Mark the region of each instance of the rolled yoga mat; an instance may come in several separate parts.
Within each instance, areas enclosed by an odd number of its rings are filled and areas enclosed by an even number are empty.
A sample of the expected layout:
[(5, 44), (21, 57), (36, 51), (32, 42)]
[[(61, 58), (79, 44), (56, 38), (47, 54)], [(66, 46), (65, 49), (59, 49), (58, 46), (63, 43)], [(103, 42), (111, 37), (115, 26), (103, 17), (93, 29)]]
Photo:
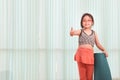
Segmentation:
[(110, 69), (106, 58), (104, 54), (102, 53), (95, 53), (94, 56), (95, 60), (94, 61), (94, 80), (112, 80)]

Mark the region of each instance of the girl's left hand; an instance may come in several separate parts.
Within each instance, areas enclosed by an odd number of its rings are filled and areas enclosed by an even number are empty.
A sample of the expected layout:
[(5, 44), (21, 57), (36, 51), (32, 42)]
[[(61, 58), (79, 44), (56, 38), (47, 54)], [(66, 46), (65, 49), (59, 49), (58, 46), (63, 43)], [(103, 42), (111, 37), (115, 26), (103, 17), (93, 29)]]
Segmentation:
[(104, 53), (107, 58), (108, 56), (108, 55), (107, 51), (103, 51), (103, 53)]

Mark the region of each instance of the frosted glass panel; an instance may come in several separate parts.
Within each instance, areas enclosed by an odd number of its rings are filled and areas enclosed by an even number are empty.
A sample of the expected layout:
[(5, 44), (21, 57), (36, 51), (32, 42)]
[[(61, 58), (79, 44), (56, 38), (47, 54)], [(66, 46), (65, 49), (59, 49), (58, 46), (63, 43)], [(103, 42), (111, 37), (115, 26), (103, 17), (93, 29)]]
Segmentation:
[(38, 49), (39, 47), (39, 25), (38, 23), (39, 17), (38, 18), (39, 8), (38, 4), (39, 4), (38, 0), (33, 0), (35, 1), (29, 0), (0, 0), (0, 39), (1, 37), (0, 42), (0, 80), (39, 80), (39, 56), (40, 54)]

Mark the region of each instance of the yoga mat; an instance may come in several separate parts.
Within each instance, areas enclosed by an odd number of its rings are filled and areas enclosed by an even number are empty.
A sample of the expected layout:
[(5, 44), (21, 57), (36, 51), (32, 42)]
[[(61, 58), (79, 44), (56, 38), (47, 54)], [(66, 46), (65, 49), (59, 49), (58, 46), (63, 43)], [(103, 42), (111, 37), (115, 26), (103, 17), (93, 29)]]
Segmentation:
[(95, 53), (94, 56), (95, 60), (94, 58), (94, 80), (112, 80), (111, 74), (110, 70), (109, 65), (105, 56), (103, 53)]

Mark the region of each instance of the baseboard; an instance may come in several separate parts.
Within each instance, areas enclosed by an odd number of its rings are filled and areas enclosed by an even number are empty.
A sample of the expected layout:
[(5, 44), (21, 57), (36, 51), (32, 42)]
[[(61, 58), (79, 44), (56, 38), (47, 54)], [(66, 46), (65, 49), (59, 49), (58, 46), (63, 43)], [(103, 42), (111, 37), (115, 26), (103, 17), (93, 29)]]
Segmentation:
[(120, 78), (114, 78), (111, 80), (120, 80)]

